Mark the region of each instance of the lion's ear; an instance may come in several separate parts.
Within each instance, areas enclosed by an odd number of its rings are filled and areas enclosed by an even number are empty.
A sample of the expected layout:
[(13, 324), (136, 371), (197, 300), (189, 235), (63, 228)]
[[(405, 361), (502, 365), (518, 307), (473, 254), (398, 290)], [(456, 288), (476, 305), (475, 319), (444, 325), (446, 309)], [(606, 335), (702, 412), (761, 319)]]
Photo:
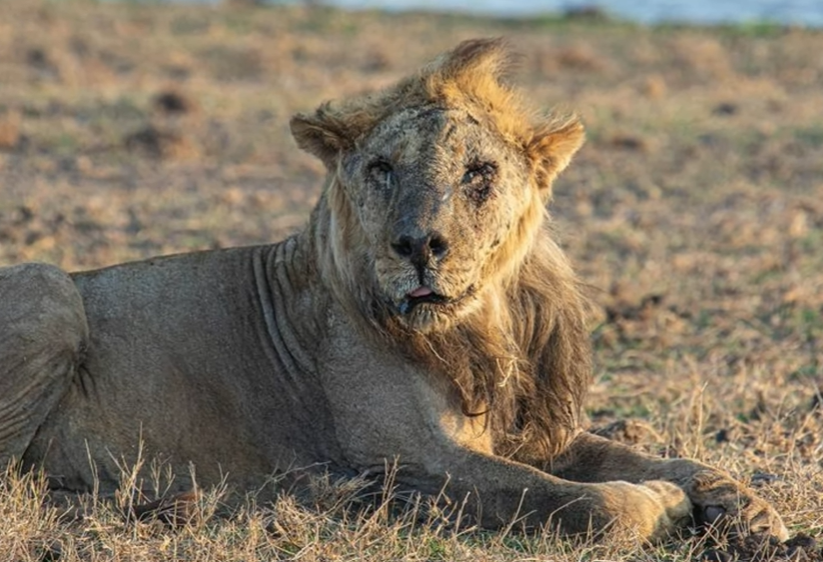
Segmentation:
[(531, 161), (535, 180), (539, 188), (548, 197), (551, 192), (551, 186), (554, 180), (569, 164), (572, 158), (582, 145), (585, 139), (584, 127), (576, 116), (572, 116), (562, 121), (553, 121), (538, 128), (526, 148)]
[(340, 152), (349, 147), (352, 141), (350, 132), (341, 120), (331, 116), (328, 112), (328, 104), (323, 104), (313, 115), (301, 114), (294, 115), (290, 121), (290, 128), (297, 145), (302, 149), (320, 158), (329, 168), (333, 167)]
[(436, 60), (430, 70), (432, 74), (445, 81), (459, 81), (463, 77), (478, 79), (477, 77), (488, 76), (498, 81), (503, 81), (515, 65), (517, 57), (513, 53), (506, 40), (502, 38), (480, 38), (463, 41), (455, 48)]

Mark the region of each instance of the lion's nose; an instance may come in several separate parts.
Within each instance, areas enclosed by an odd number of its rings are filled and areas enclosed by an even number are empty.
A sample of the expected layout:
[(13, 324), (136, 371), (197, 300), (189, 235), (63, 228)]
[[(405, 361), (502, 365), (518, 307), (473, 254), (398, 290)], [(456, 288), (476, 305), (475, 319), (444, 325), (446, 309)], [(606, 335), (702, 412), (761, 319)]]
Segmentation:
[(443, 258), (448, 252), (449, 247), (446, 239), (438, 232), (435, 231), (421, 236), (414, 236), (405, 234), (398, 237), (391, 245), (396, 254), (401, 257), (409, 259), (413, 264), (422, 266), (427, 264), (433, 258), (439, 260)]

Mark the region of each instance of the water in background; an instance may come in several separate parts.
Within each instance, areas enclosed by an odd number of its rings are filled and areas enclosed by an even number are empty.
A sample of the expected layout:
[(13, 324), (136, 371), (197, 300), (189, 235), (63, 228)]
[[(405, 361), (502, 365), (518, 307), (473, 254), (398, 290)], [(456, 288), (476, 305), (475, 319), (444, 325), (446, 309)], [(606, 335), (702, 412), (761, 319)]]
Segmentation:
[[(265, 3), (295, 3), (304, 1), (350, 9), (380, 9), (392, 11), (419, 10), (493, 15), (507, 17), (526, 17), (544, 14), (561, 14), (571, 10), (594, 7), (619, 18), (644, 23), (659, 23), (663, 22), (713, 24), (772, 23), (813, 27), (823, 27), (823, 0), (261, 0)], [(133, 2), (168, 2), (218, 4), (222, 0), (129, 0)]]
[(557, 0), (323, 0), (322, 3), (353, 9), (376, 8), (391, 10), (423, 9), (428, 10), (491, 14), (503, 16), (520, 17), (543, 13), (562, 12), (576, 8), (596, 6), (620, 18), (646, 23), (665, 22), (700, 23), (725, 23), (772, 22), (804, 26), (823, 27), (823, 0), (597, 0), (593, 1)]

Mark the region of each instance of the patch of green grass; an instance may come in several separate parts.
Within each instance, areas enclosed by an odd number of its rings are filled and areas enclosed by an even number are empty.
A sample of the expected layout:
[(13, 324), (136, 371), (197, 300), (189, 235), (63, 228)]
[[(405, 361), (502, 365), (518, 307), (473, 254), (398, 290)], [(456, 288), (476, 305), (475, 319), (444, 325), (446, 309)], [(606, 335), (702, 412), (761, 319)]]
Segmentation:
[(717, 26), (717, 28), (722, 34), (732, 37), (739, 37), (752, 39), (763, 38), (776, 38), (785, 34), (787, 29), (786, 25), (778, 22), (763, 20), (753, 20), (751, 21), (734, 24)]
[(818, 148), (823, 147), (823, 125), (811, 125), (807, 127), (796, 129), (794, 132), (795, 138), (801, 142), (808, 145), (813, 148)]

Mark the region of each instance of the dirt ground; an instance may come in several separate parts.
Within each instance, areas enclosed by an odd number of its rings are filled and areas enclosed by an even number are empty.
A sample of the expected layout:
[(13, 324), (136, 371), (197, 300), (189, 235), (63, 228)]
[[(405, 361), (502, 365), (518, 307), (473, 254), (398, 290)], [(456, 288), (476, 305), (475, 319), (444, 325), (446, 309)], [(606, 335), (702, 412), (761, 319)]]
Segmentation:
[(42, 506), (42, 481), (10, 476), (0, 486), (0, 560), (576, 560), (823, 559), (814, 538), (823, 528), (823, 399), (823, 32), (767, 25), (706, 28), (666, 26), (649, 28), (580, 15), (519, 21), (425, 14), (347, 13), (321, 7), (173, 6), (67, 0), (2, 0), (0, 23), (0, 266), (27, 260), (49, 261), (68, 269), (88, 269), (159, 254), (275, 241), (302, 226), (322, 184), (322, 165), (297, 150), (288, 133), (288, 116), (327, 100), (387, 85), (464, 38), (506, 35), (523, 55), (517, 79), (537, 105), (578, 111), (587, 126), (588, 143), (557, 185), (552, 211), (562, 240), (595, 300), (592, 328), (598, 369), (588, 409), (595, 426), (634, 417), (652, 426), (637, 446), (669, 455), (687, 455), (724, 467), (774, 502), (797, 539), (789, 545), (744, 545), (694, 535), (659, 546), (572, 544), (547, 535), (448, 530), (434, 518), (427, 526), (383, 508), (355, 518), (339, 507), (352, 485), (319, 482), (323, 500), (308, 509), (287, 496), (275, 506), (252, 507), (228, 519), (208, 517), (218, 498), (205, 498), (199, 520), (181, 529), (125, 519), (116, 506), (96, 505), (82, 522), (63, 518), (59, 510)]

